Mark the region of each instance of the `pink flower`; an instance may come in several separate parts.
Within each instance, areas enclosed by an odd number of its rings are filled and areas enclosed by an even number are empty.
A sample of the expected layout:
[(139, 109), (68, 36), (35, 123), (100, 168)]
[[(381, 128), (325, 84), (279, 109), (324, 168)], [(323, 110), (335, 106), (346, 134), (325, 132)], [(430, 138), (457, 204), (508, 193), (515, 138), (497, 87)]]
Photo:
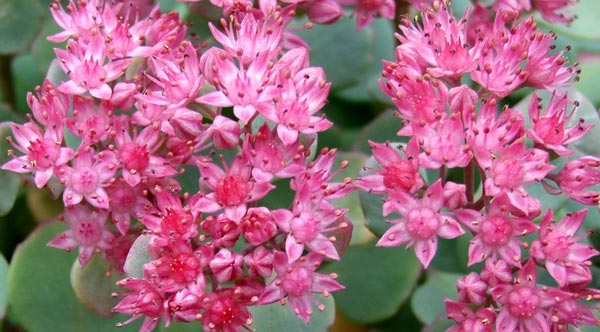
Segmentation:
[(83, 139), (83, 144), (93, 144), (107, 139), (112, 125), (112, 115), (114, 111), (113, 106), (109, 101), (102, 101), (96, 109), (95, 102), (91, 97), (73, 96), (73, 117), (67, 118), (65, 122), (66, 126), (72, 134)]
[(398, 192), (395, 196), (391, 198), (391, 206), (404, 218), (388, 221), (393, 224), (382, 236), (376, 246), (395, 247), (406, 243), (408, 247), (415, 246), (415, 254), (426, 269), (435, 255), (437, 248), (437, 237), (452, 239), (464, 234), (464, 231), (455, 219), (451, 217), (440, 213), (444, 203), (443, 191), (441, 181), (439, 180), (427, 188), (421, 201), (416, 199), (406, 192)]
[(176, 193), (156, 185), (156, 206), (159, 210), (158, 215), (149, 214), (150, 209), (144, 211), (144, 213), (137, 217), (147, 228), (152, 234), (157, 235), (154, 239), (154, 243), (162, 247), (167, 246), (171, 243), (180, 240), (187, 241), (198, 236), (198, 220), (200, 217), (200, 211), (191, 208), (192, 204), (191, 202), (184, 207), (180, 197)]
[[(307, 323), (308, 323), (312, 314), (312, 303), (319, 303), (312, 293), (320, 293), (327, 297), (332, 292), (345, 288), (334, 280), (336, 275), (325, 275), (314, 271), (321, 265), (323, 256), (315, 252), (310, 253), (293, 261), (288, 260), (288, 255), (281, 252), (275, 252), (273, 262), (274, 268), (277, 274), (276, 279), (269, 283), (261, 295), (258, 300), (258, 304), (267, 304), (282, 300), (286, 297), (293, 312)], [(324, 311), (324, 306), (321, 304), (318, 305), (319, 310)]]
[(597, 205), (600, 200), (600, 194), (596, 191), (586, 189), (600, 183), (600, 158), (592, 156), (585, 156), (580, 158), (570, 161), (561, 169), (557, 175), (552, 177), (558, 184), (561, 191), (572, 199), (580, 203), (588, 205)]
[(480, 308), (474, 313), (471, 308), (463, 303), (447, 299), (445, 300), (446, 310), (448, 318), (456, 322), (457, 324), (445, 331), (449, 332), (495, 332), (494, 325), (496, 319), (496, 315), (492, 308)]
[(112, 247), (115, 241), (113, 234), (107, 230), (105, 225), (108, 215), (108, 211), (104, 210), (92, 210), (84, 205), (75, 205), (66, 209), (65, 214), (65, 221), (69, 228), (68, 230), (61, 233), (51, 240), (48, 244), (48, 246), (69, 251), (79, 248), (79, 254), (78, 258), (81, 265), (85, 266), (95, 252)]
[(139, 218), (141, 219), (142, 214), (150, 214), (155, 213), (158, 211), (143, 194), (143, 190), (140, 185), (133, 187), (126, 183), (123, 178), (118, 178), (107, 187), (105, 189), (109, 197), (109, 209), (111, 213), (112, 219), (121, 234), (126, 234), (130, 225), (131, 217)]
[(520, 266), (521, 250), (520, 248), (521, 242), (518, 237), (529, 235), (536, 231), (537, 227), (527, 218), (514, 216), (514, 212), (519, 212), (512, 208), (510, 201), (507, 195), (503, 193), (498, 196), (488, 205), (487, 210), (484, 214), (473, 210), (458, 210), (454, 212), (461, 223), (473, 231), (476, 234), (470, 242), (469, 251), (469, 266), (487, 259), (489, 256), (495, 259), (498, 254), (503, 260), (512, 265)]
[(127, 117), (123, 116), (119, 118), (115, 119), (115, 140), (117, 144), (119, 160), (121, 161), (122, 170), (122, 176), (129, 185), (134, 186), (140, 183), (143, 178), (157, 178), (175, 175), (177, 173), (175, 169), (169, 165), (165, 159), (155, 154), (162, 141), (158, 131), (151, 126), (146, 127), (138, 134), (132, 138), (129, 133), (129, 121)]
[(474, 272), (470, 272), (469, 274), (457, 280), (456, 286), (458, 294), (458, 299), (463, 302), (478, 305), (482, 304), (485, 297), (488, 289), (488, 285)]
[(355, 16), (357, 21), (356, 25), (358, 30), (359, 30), (367, 26), (378, 16), (390, 19), (393, 19), (395, 14), (395, 2), (390, 0), (341, 0), (340, 3), (347, 5), (354, 6), (353, 16)]
[(524, 139), (520, 138), (508, 146), (504, 147), (494, 155), (490, 163), (482, 166), (489, 175), (484, 184), (485, 192), (485, 196), (497, 196), (501, 193), (506, 193), (508, 196), (512, 205), (519, 209), (524, 213), (539, 213), (539, 202), (536, 198), (530, 197), (522, 186), (528, 184), (540, 181), (555, 167), (549, 163), (549, 156), (547, 152), (536, 148), (530, 149), (526, 148)]
[(109, 184), (115, 173), (118, 168), (118, 161), (114, 152), (107, 150), (94, 155), (93, 150), (89, 147), (83, 147), (74, 155), (75, 159), (73, 163), (73, 167), (65, 166), (61, 166), (58, 170), (59, 177), (65, 185), (65, 189), (63, 193), (63, 201), (65, 206), (69, 206), (78, 204), (84, 199), (94, 207), (102, 209), (109, 209), (109, 198), (105, 189)]
[(253, 208), (249, 208), (246, 215), (245, 215), (240, 224), (241, 231), (247, 242), (253, 245), (259, 245), (271, 239), (277, 233), (277, 226), (269, 210), (264, 207), (257, 207)]
[(144, 274), (148, 280), (160, 290), (166, 292), (176, 292), (186, 287), (188, 284), (193, 283), (195, 288), (202, 287), (205, 283), (204, 276), (202, 273), (202, 267), (199, 258), (193, 251), (190, 242), (178, 241), (162, 248), (161, 257), (150, 262), (144, 265)]
[(112, 90), (108, 83), (116, 79), (123, 74), (131, 62), (131, 59), (123, 59), (111, 61), (107, 61), (104, 41), (100, 35), (95, 35), (92, 39), (89, 44), (83, 45), (72, 39), (68, 42), (66, 51), (61, 49), (54, 49), (62, 69), (72, 79), (61, 84), (58, 89), (62, 92), (68, 94), (81, 95), (88, 91), (94, 97), (104, 100), (110, 100), (112, 92)]
[(524, 332), (550, 332), (547, 308), (556, 303), (549, 288), (537, 288), (537, 275), (536, 266), (532, 259), (528, 261), (519, 272), (513, 284), (500, 284), (491, 289), (491, 293), (495, 301), (503, 305), (497, 317), (496, 328), (496, 332), (511, 332), (515, 331)]
[(543, 18), (548, 21), (553, 23), (557, 23), (570, 24), (575, 18), (575, 16), (566, 16), (563, 10), (570, 6), (573, 6), (578, 2), (574, 0), (531, 0), (533, 8), (539, 11)]
[(579, 240), (588, 236), (588, 232), (577, 236), (576, 235), (584, 223), (587, 210), (581, 210), (568, 214), (556, 224), (552, 210), (548, 210), (541, 221), (539, 238), (532, 242), (530, 251), (532, 256), (539, 260), (544, 260), (546, 268), (550, 274), (556, 281), (561, 288), (567, 285), (580, 285), (589, 283), (592, 279), (590, 268), (590, 258), (599, 254), (599, 252), (588, 244), (578, 243)]
[(18, 173), (27, 173), (34, 172), (34, 183), (39, 188), (44, 187), (54, 174), (54, 169), (59, 166), (64, 165), (70, 160), (73, 153), (71, 148), (61, 146), (63, 139), (62, 131), (47, 130), (44, 132), (33, 122), (29, 122), (21, 125), (10, 123), (16, 144), (9, 137), (9, 140), (15, 148), (25, 154), (21, 156), (14, 156), (14, 151), (9, 149), (9, 155), (14, 158), (2, 165), (2, 169)]
[(164, 299), (162, 294), (151, 283), (144, 279), (127, 278), (117, 282), (117, 286), (129, 288), (129, 292), (121, 294), (123, 298), (113, 309), (113, 311), (133, 316), (124, 322), (116, 324), (122, 326), (131, 322), (141, 317), (145, 317), (139, 332), (152, 332), (163, 317), (168, 324), (172, 319), (163, 305)]
[[(574, 113), (577, 103), (567, 98), (567, 94), (562, 94), (554, 91), (547, 106), (546, 112), (542, 115), (541, 110), (542, 106), (540, 104), (541, 100), (534, 92), (529, 107), (529, 119), (533, 129), (527, 130), (527, 135), (538, 144), (554, 151), (560, 156), (566, 156), (572, 153), (565, 145), (576, 141), (588, 132), (592, 127), (592, 125), (584, 125), (582, 120), (575, 125), (567, 128), (567, 125)], [(567, 108), (570, 104), (574, 105), (573, 110), (567, 112)]]
[(27, 103), (36, 121), (46, 128), (46, 130), (57, 131), (62, 131), (63, 123), (67, 115), (69, 108), (69, 96), (56, 90), (55, 86), (47, 79), (44, 82), (42, 87), (38, 86), (35, 89), (37, 95), (37, 99), (31, 92), (27, 92)]
[(216, 203), (225, 209), (225, 215), (230, 219), (236, 222), (242, 219), (247, 210), (247, 203), (257, 201), (266, 195), (270, 190), (275, 187), (268, 182), (256, 179), (252, 177), (252, 167), (244, 157), (237, 155), (228, 167), (222, 159), (225, 169), (220, 168), (207, 158), (200, 160), (197, 164), (199, 168), (201, 176), (201, 183), (205, 184), (212, 192), (204, 196), (202, 200)]
[(355, 185), (359, 188), (375, 194), (388, 193), (399, 191), (405, 191), (410, 193), (414, 193), (421, 188), (424, 184), (422, 177), (419, 172), (419, 164), (417, 140), (411, 139), (406, 146), (406, 149), (401, 146), (397, 147), (404, 156), (400, 155), (397, 150), (392, 147), (390, 143), (382, 144), (370, 141), (369, 142), (373, 156), (377, 162), (382, 169), (368, 168), (366, 169), (376, 174), (365, 175), (355, 181)]
[(245, 303), (241, 301), (239, 293), (233, 288), (228, 288), (218, 291), (216, 290), (205, 295), (202, 299), (203, 312), (200, 316), (204, 331), (209, 332), (239, 332), (242, 327), (248, 329), (248, 325), (252, 323), (251, 315)]

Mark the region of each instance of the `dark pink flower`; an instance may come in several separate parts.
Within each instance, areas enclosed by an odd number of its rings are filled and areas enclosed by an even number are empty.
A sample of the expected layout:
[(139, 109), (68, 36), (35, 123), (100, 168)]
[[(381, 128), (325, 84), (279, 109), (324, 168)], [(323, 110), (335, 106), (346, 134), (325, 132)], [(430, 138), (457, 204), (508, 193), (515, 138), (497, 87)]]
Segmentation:
[(446, 331), (449, 332), (495, 332), (494, 325), (496, 319), (496, 315), (492, 308), (480, 308), (474, 313), (470, 307), (463, 303), (446, 299), (445, 301), (447, 317), (457, 323)]
[(600, 183), (600, 158), (592, 156), (586, 156), (567, 162), (566, 164), (553, 179), (557, 182), (561, 191), (572, 199), (580, 203), (588, 205), (597, 205), (600, 201), (600, 194), (596, 191), (587, 189)]
[(209, 332), (239, 332), (242, 327), (247, 328), (252, 322), (251, 315), (245, 303), (241, 301), (239, 292), (235, 292), (237, 288), (227, 288), (227, 289), (211, 292), (205, 295), (202, 299), (202, 303), (203, 311), (200, 316), (204, 331)]
[(162, 294), (151, 283), (144, 279), (127, 278), (119, 281), (117, 285), (121, 287), (129, 288), (130, 292), (122, 293), (123, 298), (113, 309), (112, 311), (131, 315), (133, 316), (124, 322), (116, 324), (122, 326), (131, 322), (141, 317), (145, 317), (139, 332), (152, 332), (163, 317), (168, 324), (172, 318), (168, 314), (163, 305), (164, 299)]
[(458, 300), (465, 303), (469, 303), (473, 304), (478, 305), (482, 304), (485, 297), (488, 289), (488, 285), (474, 272), (470, 272), (469, 274), (457, 280), (456, 286), (458, 294)]

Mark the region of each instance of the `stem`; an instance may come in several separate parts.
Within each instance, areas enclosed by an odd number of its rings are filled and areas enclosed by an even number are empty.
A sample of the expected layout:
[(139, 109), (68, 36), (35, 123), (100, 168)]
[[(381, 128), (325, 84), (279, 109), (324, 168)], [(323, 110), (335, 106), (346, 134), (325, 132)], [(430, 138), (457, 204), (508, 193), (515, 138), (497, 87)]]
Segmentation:
[(464, 169), (464, 181), (466, 188), (466, 192), (467, 202), (472, 203), (474, 199), (474, 166), (473, 162), (470, 162)]
[(3, 96), (6, 103), (10, 105), (12, 109), (16, 109), (15, 100), (15, 94), (13, 82), (13, 78), (11, 68), (11, 64), (13, 59), (13, 55), (0, 55), (0, 90), (3, 91)]
[[(396, 11), (395, 9), (395, 14), (393, 22), (394, 25), (393, 28), (394, 33), (402, 23), (403, 19), (409, 12), (410, 8), (410, 4), (407, 2), (400, 0), (396, 0), (395, 3)], [(400, 41), (396, 38), (394, 38), (395, 40), (396, 45), (399, 45)]]
[(443, 166), (439, 169), (439, 177), (442, 181), (442, 184), (446, 183), (445, 182), (446, 172), (446, 168), (447, 167)]

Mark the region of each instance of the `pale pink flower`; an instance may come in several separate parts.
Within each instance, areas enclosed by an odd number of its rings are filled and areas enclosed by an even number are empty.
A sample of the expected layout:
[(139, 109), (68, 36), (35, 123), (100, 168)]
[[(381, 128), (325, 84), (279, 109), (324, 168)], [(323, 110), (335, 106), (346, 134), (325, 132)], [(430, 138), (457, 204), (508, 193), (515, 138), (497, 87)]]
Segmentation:
[(362, 29), (367, 26), (377, 17), (383, 17), (389, 19), (393, 19), (395, 15), (395, 2), (391, 0), (339, 0), (344, 5), (353, 6), (354, 10), (352, 15), (356, 17), (356, 26), (358, 30)]
[(561, 220), (557, 223), (554, 219), (554, 215), (552, 210), (548, 210), (541, 221), (539, 234), (539, 238), (532, 242), (530, 251), (531, 256), (539, 260), (544, 260), (547, 271), (561, 287), (568, 285), (580, 285), (589, 283), (592, 279), (592, 275), (589, 267), (591, 263), (589, 259), (600, 253), (591, 245), (577, 242), (590, 234), (588, 233), (576, 234), (582, 227), (588, 210), (581, 210), (568, 214)]
[(534, 9), (538, 10), (544, 19), (552, 23), (560, 23), (569, 25), (576, 17), (572, 15), (565, 15), (565, 10), (567, 7), (576, 5), (577, 1), (575, 0), (531, 0)]
[(65, 221), (69, 229), (59, 234), (50, 241), (47, 245), (55, 248), (71, 251), (77, 248), (79, 249), (79, 253), (78, 260), (83, 267), (89, 262), (94, 253), (111, 248), (115, 241), (114, 235), (106, 229), (106, 222), (108, 215), (108, 210), (92, 210), (84, 205), (76, 205), (71, 207), (67, 207), (65, 213)]
[(382, 236), (377, 243), (376, 246), (395, 247), (405, 244), (409, 247), (415, 246), (415, 255), (426, 269), (435, 255), (437, 248), (438, 240), (438, 236), (447, 239), (452, 239), (464, 234), (464, 231), (456, 220), (450, 216), (440, 213), (444, 203), (443, 191), (440, 179), (425, 190), (422, 200), (416, 199), (406, 192), (398, 192), (394, 197), (390, 198), (394, 210), (400, 214), (403, 218), (389, 221), (392, 225)]
[[(567, 94), (561, 94), (554, 91), (544, 113), (541, 114), (542, 105), (540, 104), (541, 100), (534, 92), (529, 107), (529, 117), (532, 128), (526, 132), (528, 137), (538, 144), (554, 151), (560, 156), (567, 156), (573, 152), (565, 146), (576, 141), (588, 132), (592, 128), (592, 124), (584, 124), (582, 120), (573, 126), (567, 127), (570, 120), (574, 114), (578, 103), (567, 98)], [(566, 110), (571, 104), (575, 106), (571, 111)]]
[(537, 228), (530, 219), (516, 216), (512, 213), (518, 212), (512, 206), (507, 194), (503, 193), (493, 199), (483, 214), (474, 210), (458, 210), (454, 212), (461, 223), (473, 231), (475, 235), (470, 242), (469, 249), (469, 266), (492, 257), (494, 260), (498, 256), (509, 264), (513, 265), (520, 266), (521, 250), (521, 241), (518, 237), (530, 235), (535, 232)]
[(457, 323), (445, 331), (448, 332), (495, 332), (494, 324), (496, 319), (496, 315), (492, 308), (480, 308), (474, 313), (470, 306), (463, 303), (447, 299), (445, 301), (446, 312), (449, 319), (454, 321)]
[[(319, 303), (313, 293), (319, 293), (327, 296), (331, 293), (345, 288), (335, 281), (336, 275), (334, 274), (327, 275), (316, 272), (316, 270), (321, 264), (323, 256), (315, 252), (312, 252), (293, 261), (289, 260), (288, 255), (281, 252), (275, 252), (274, 255), (273, 263), (277, 276), (273, 281), (269, 283), (260, 296), (258, 300), (258, 304), (269, 304), (283, 299), (286, 297), (293, 312), (299, 317), (308, 323), (313, 312), (313, 303)], [(326, 308), (320, 303), (317, 308), (322, 311)]]
[(487, 292), (488, 286), (479, 276), (476, 272), (471, 272), (465, 276), (458, 279), (456, 283), (456, 286), (458, 294), (458, 300), (465, 303), (469, 303), (473, 304), (478, 305), (482, 304)]
[(249, 208), (246, 214), (240, 223), (240, 228), (243, 235), (247, 242), (253, 245), (259, 245), (271, 239), (277, 233), (277, 226), (271, 214), (270, 210), (264, 207), (255, 207), (253, 208)]
[(71, 159), (73, 152), (71, 148), (66, 147), (62, 147), (63, 135), (62, 131), (48, 130), (44, 132), (33, 122), (28, 122), (22, 125), (10, 123), (14, 138), (16, 142), (9, 138), (12, 145), (24, 155), (15, 157), (13, 149), (8, 152), (12, 159), (2, 165), (2, 169), (18, 173), (27, 173), (34, 172), (34, 183), (39, 188), (44, 187), (53, 175), (55, 167), (64, 165)]
[(107, 83), (113, 81), (123, 74), (124, 74), (132, 59), (124, 59), (109, 61), (106, 56), (104, 40), (98, 35), (95, 35), (88, 45), (83, 45), (72, 39), (68, 42), (66, 50), (59, 49), (55, 49), (56, 56), (62, 69), (72, 79), (64, 82), (58, 87), (59, 91), (67, 94), (80, 95), (88, 92), (94, 97), (104, 100), (110, 100), (112, 93), (112, 89)]
[(109, 184), (118, 168), (118, 161), (114, 152), (107, 150), (94, 154), (90, 147), (81, 147), (74, 156), (73, 167), (65, 166), (58, 167), (58, 176), (65, 186), (63, 194), (63, 203), (67, 206), (79, 204), (84, 198), (88, 203), (97, 208), (104, 209), (109, 209), (109, 198), (105, 189)]
[(238, 278), (242, 275), (242, 270), (243, 256), (238, 253), (225, 248), (223, 248), (216, 253), (212, 258), (209, 264), (210, 269), (215, 279), (220, 282), (229, 282), (234, 280)]
[(496, 302), (502, 304), (496, 322), (496, 332), (550, 332), (549, 315), (547, 309), (555, 303), (552, 293), (548, 287), (540, 288), (537, 287), (537, 275), (536, 266), (533, 260), (529, 260), (523, 266), (519, 272), (513, 284), (500, 284), (491, 289), (491, 294)]
[(588, 205), (597, 205), (600, 201), (600, 193), (596, 190), (590, 188), (600, 183), (600, 158), (592, 156), (586, 156), (567, 162), (558, 174), (552, 177), (557, 183), (561, 191), (570, 198), (580, 203)]

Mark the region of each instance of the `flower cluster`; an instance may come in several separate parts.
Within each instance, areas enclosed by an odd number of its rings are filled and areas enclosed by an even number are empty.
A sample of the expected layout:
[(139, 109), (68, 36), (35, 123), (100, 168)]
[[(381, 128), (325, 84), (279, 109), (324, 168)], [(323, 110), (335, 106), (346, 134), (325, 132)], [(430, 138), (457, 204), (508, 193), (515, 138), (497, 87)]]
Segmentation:
[[(380, 238), (376, 245), (414, 247), (415, 254), (424, 267), (428, 267), (435, 255), (439, 238), (452, 239), (469, 234), (468, 264), (478, 270), (458, 280), (458, 301), (446, 300), (448, 317), (457, 323), (449, 331), (498, 331), (507, 332), (560, 331), (581, 326), (598, 324), (593, 312), (599, 307), (591, 301), (600, 299), (598, 291), (586, 288), (592, 280), (590, 259), (600, 253), (585, 242), (586, 232), (580, 234), (587, 210), (573, 211), (555, 219), (553, 210), (543, 211), (539, 198), (528, 194), (533, 185), (543, 187), (552, 195), (563, 194), (580, 203), (595, 206), (600, 202), (600, 196), (592, 187), (600, 183), (598, 158), (575, 152), (570, 146), (590, 130), (591, 126), (573, 117), (579, 104), (559, 89), (577, 80), (578, 68), (567, 64), (563, 51), (554, 51), (554, 34), (540, 31), (531, 17), (521, 17), (520, 11), (538, 9), (544, 17), (563, 23), (570, 19), (557, 13), (563, 7), (549, 1), (530, 2), (498, 1), (489, 8), (478, 5), (457, 19), (448, 3), (435, 1), (431, 7), (424, 7), (419, 20), (401, 22), (394, 62), (385, 60), (380, 87), (395, 103), (397, 117), (403, 120), (397, 133), (406, 143), (370, 143), (375, 165), (367, 167), (355, 184), (361, 189), (384, 197), (382, 213), (392, 225)], [(523, 87), (537, 88), (526, 110), (513, 109), (505, 98)], [(542, 269), (548, 272), (556, 284), (538, 285), (537, 273)], [(425, 170), (438, 172), (439, 178), (432, 180), (425, 177)], [(460, 175), (449, 175), (451, 169), (462, 170)], [(548, 99), (543, 102), (541, 90), (547, 90)]]
[[(325, 296), (344, 287), (335, 281), (336, 275), (316, 272), (324, 260), (340, 260), (342, 239), (347, 239), (353, 227), (344, 210), (331, 202), (353, 191), (349, 178), (336, 178), (347, 162), (336, 168), (336, 150), (325, 148), (315, 153), (316, 135), (333, 125), (318, 112), (325, 105), (330, 86), (321, 68), (309, 66), (308, 49), (287, 29), (297, 5), (277, 6), (275, 2), (261, 3), (261, 9), (252, 8), (251, 3), (218, 3), (228, 18), (209, 26), (216, 46), (204, 50), (188, 38), (188, 29), (175, 12), (167, 13), (138, 2), (122, 2), (95, 0), (72, 1), (65, 7), (53, 2), (49, 9), (62, 31), (48, 38), (54, 42), (65, 42), (66, 48), (55, 48), (56, 61), (65, 74), (63, 82), (46, 81), (27, 97), (32, 113), (27, 124), (10, 123), (13, 133), (11, 159), (2, 169), (31, 174), (38, 189), (57, 182), (63, 186), (64, 220), (69, 228), (49, 242), (50, 247), (79, 251), (79, 261), (84, 267), (95, 254), (102, 254), (117, 272), (123, 272), (130, 246), (143, 244), (150, 257), (137, 278), (130, 275), (117, 284), (127, 289), (113, 310), (133, 316), (126, 323), (143, 317), (142, 331), (151, 331), (162, 319), (167, 326), (173, 320), (201, 323), (205, 331), (236, 331), (253, 323), (248, 307), (287, 301), (294, 313), (308, 323), (319, 293)], [(287, 208), (271, 209), (260, 201), (273, 191), (275, 179), (287, 180), (294, 195)], [(299, 5), (312, 7), (311, 1)], [(186, 174), (199, 174), (197, 179)]]

